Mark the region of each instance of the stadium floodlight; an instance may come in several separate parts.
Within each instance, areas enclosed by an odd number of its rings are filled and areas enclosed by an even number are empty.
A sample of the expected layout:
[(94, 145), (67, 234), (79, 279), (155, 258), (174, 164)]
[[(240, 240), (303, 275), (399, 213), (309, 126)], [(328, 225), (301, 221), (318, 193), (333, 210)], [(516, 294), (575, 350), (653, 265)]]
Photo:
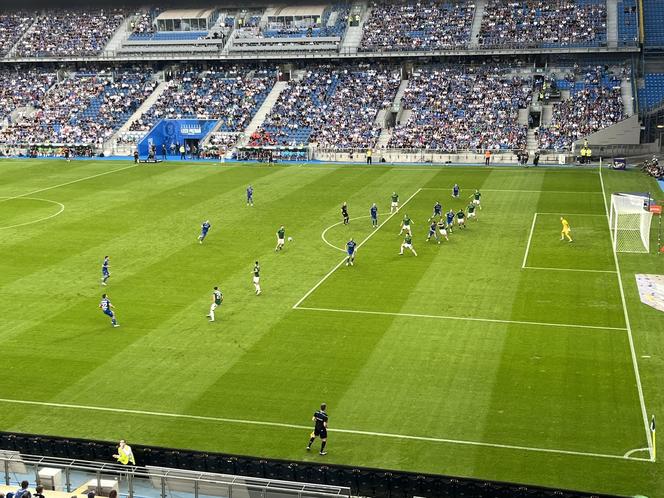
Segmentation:
[(614, 193), (611, 197), (610, 224), (611, 236), (613, 247), (616, 252), (649, 253), (650, 247), (650, 231), (652, 215), (649, 209), (650, 201), (650, 194), (630, 193)]

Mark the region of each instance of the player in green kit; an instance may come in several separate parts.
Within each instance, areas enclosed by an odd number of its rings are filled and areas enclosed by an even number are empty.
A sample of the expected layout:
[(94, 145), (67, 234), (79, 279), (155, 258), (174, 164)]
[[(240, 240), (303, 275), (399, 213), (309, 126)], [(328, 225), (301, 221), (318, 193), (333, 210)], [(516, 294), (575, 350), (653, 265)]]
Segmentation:
[(405, 231), (410, 235), (412, 235), (411, 226), (412, 222), (408, 215), (409, 214), (406, 214), (402, 222), (401, 227), (399, 234), (400, 236)]
[(223, 296), (221, 291), (215, 285), (212, 296), (212, 301), (209, 312), (208, 316), (211, 322), (215, 321), (215, 314), (214, 312), (216, 308), (222, 304), (223, 300)]
[(252, 271), (253, 275), (253, 283), (255, 287), (255, 291), (256, 295), (260, 295), (261, 293), (260, 280), (260, 266), (258, 261), (255, 261), (255, 265)]
[(477, 220), (476, 206), (473, 202), (469, 203), (467, 208), (468, 214), (468, 218), (471, 219), (471, 218)]
[(472, 199), (472, 204), (473, 204), (481, 209), (481, 194), (479, 190), (475, 188), (475, 192), (469, 197)]
[(398, 206), (399, 196), (395, 191), (391, 196), (391, 206), (390, 213), (392, 213), (398, 211)]
[(404, 248), (405, 249), (410, 249), (412, 253), (416, 256), (417, 256), (417, 254), (412, 245), (412, 236), (409, 234), (407, 234), (404, 239), (403, 244), (402, 242), (401, 247), (399, 255), (403, 255)]
[(460, 209), (456, 214), (457, 220), (457, 224), (460, 229), (465, 228), (466, 228), (465, 221), (465, 213), (463, 209)]
[(280, 226), (280, 227), (276, 234), (277, 234), (277, 244), (275, 248), (275, 252), (279, 251), (283, 248), (285, 241), (285, 230), (284, 226)]

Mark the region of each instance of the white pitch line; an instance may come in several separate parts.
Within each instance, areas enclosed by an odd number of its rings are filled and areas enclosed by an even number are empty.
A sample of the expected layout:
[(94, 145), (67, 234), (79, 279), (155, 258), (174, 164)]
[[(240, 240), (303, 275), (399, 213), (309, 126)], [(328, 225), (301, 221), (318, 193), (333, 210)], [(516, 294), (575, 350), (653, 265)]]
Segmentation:
[(526, 267), (527, 260), (530, 247), (534, 230), (536, 224), (537, 218), (538, 213), (536, 212), (533, 216), (533, 220), (531, 226), (526, 248), (522, 264), (522, 269)]
[(539, 212), (537, 213), (543, 215), (568, 216), (588, 216), (603, 217), (606, 215), (603, 213), (598, 214), (592, 213), (574, 213), (562, 212), (558, 213), (546, 212)]
[(584, 269), (558, 268), (542, 267), (522, 266), (522, 269), (539, 270), (562, 271), (580, 272), (599, 273), (608, 273), (613, 274), (617, 272), (614, 270), (606, 270)]
[[(310, 426), (295, 424), (217, 417), (192, 415), (130, 409), (101, 407), (66, 403), (59, 403), (9, 399), (0, 399), (0, 403), (93, 411), (112, 413), (124, 415), (128, 414), (179, 419), (183, 419), (236, 424), (265, 426), (304, 430), (311, 430)], [(347, 429), (328, 429), (329, 432), (365, 436), (369, 436), (398, 439), (415, 440), (429, 442), (483, 447), (545, 453), (570, 455), (574, 456), (628, 460), (642, 460), (642, 459), (619, 455), (535, 447), (474, 441), (390, 433)]]
[[(483, 192), (498, 192), (521, 193), (542, 193), (565, 194), (580, 194), (584, 195), (589, 194), (601, 194), (601, 191), (591, 191), (587, 192), (575, 191), (565, 191), (543, 190), (529, 190), (507, 189), (479, 189)], [(452, 187), (422, 187), (421, 190), (452, 190)]]
[(625, 331), (626, 329), (622, 327), (598, 326), (592, 325), (572, 324), (541, 322), (497, 319), (470, 317), (465, 317), (438, 315), (394, 312), (390, 312), (363, 310), (335, 309), (330, 308), (308, 307), (297, 307), (298, 310), (339, 313), (361, 314), (417, 318), (466, 321), (493, 323), (532, 325), (563, 328), (576, 328), (600, 330), (610, 330)]
[[(375, 229), (363, 240), (356, 246), (356, 251), (370, 239), (374, 235), (378, 232), (383, 225), (384, 225), (396, 214), (423, 189), (419, 188), (398, 208), (392, 213)], [(297, 309), (299, 305), (336, 271), (346, 260), (345, 257), (335, 266), (299, 300), (293, 305), (292, 309)]]
[(106, 175), (122, 171), (136, 166), (133, 163), (132, 165), (125, 167), (97, 174), (63, 183), (56, 185), (32, 191), (27, 193), (9, 197), (0, 200), (0, 203), (9, 201), (15, 199), (26, 197), (42, 192), (69, 185), (83, 181)]
[(0, 226), (0, 230), (2, 230), (21, 227), (41, 222), (55, 217), (61, 214), (65, 209), (65, 205), (59, 202), (46, 199), (36, 198), (23, 198), (29, 200), (35, 200), (55, 204), (60, 206), (59, 211), (54, 214), (35, 220), (18, 224), (6, 226)]
[[(332, 244), (327, 240), (325, 236), (328, 231), (333, 228), (343, 223), (343, 219), (342, 221), (336, 223), (328, 227), (322, 232), (321, 237), (324, 242), (330, 247), (345, 253), (345, 249), (336, 246)], [(362, 216), (354, 217), (349, 219), (349, 221), (366, 218), (370, 217), (372, 215), (364, 215)], [(378, 213), (379, 217), (382, 213)]]
[[(654, 452), (645, 402), (636, 353), (634, 343), (626, 302), (618, 258), (615, 246), (611, 244), (623, 310), (629, 345), (635, 377), (642, 415), (648, 446), (650, 459), (654, 461)], [(605, 187), (602, 174), (602, 165), (600, 161), (599, 168), (599, 177), (603, 196), (605, 213), (610, 234), (611, 228)]]

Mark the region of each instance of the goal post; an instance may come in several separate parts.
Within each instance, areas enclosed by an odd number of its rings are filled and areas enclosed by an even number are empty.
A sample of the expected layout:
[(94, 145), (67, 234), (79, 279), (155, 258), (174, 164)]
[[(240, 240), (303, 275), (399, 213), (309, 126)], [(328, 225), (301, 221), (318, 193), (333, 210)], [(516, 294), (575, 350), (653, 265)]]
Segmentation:
[(616, 252), (643, 253), (650, 253), (650, 231), (652, 214), (649, 210), (650, 200), (649, 194), (627, 193), (613, 193), (611, 197), (611, 205), (609, 222), (613, 247)]

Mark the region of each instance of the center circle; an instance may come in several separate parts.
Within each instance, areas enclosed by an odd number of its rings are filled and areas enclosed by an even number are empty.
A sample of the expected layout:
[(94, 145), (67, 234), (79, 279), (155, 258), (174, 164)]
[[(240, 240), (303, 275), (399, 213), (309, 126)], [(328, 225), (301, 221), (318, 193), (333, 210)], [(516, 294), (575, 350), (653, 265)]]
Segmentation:
[(45, 221), (59, 215), (64, 211), (65, 207), (62, 203), (46, 199), (27, 197), (0, 197), (0, 230), (17, 228)]

